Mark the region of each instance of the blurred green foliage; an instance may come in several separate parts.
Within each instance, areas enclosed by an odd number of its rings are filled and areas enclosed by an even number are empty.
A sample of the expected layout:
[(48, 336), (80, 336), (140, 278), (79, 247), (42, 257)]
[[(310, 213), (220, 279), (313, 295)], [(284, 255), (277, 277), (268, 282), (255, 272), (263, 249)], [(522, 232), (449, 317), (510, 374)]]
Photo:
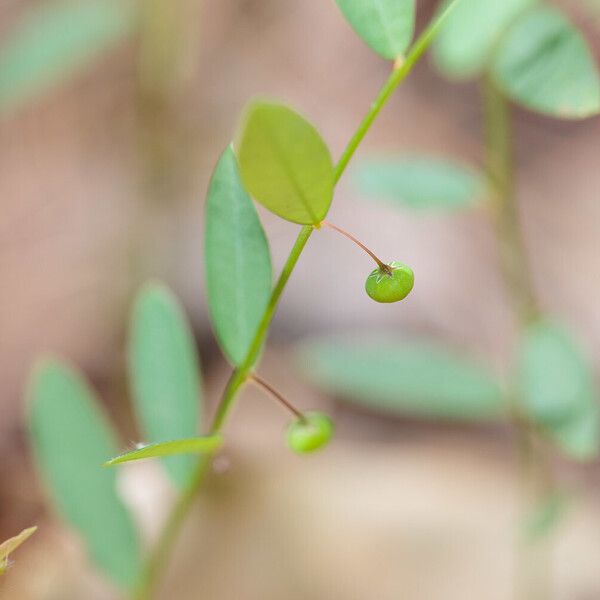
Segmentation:
[[(145, 442), (157, 443), (196, 436), (202, 417), (202, 386), (198, 355), (189, 323), (178, 301), (166, 287), (159, 283), (148, 283), (139, 293), (132, 312), (128, 354), (129, 380), (141, 431)], [(192, 456), (170, 456), (163, 459), (171, 476), (179, 486), (184, 487), (193, 471), (194, 461)]]
[(118, 494), (116, 487), (116, 472), (98, 467), (117, 453), (116, 438), (105, 417), (101, 412), (94, 394), (78, 373), (61, 363), (54, 361), (42, 361), (34, 367), (28, 390), (32, 441), (36, 459), (55, 505), (62, 516), (80, 532), (95, 563), (116, 583), (127, 588), (134, 586), (140, 564), (141, 557), (137, 533), (133, 520)]
[(132, 0), (60, 0), (59, 2), (45, 1), (28, 12), (0, 45), (0, 116), (9, 114), (87, 66), (134, 32), (136, 20), (135, 5)]
[(358, 165), (353, 174), (354, 185), (359, 193), (365, 197), (388, 201), (389, 204), (416, 210), (431, 211), (454, 211), (473, 207), (487, 193), (484, 178), (474, 170), (443, 158), (420, 156), (388, 156), (363, 160)]
[(349, 340), (333, 338), (318, 339), (303, 345), (299, 350), (298, 364), (307, 378), (329, 393), (348, 398), (354, 402), (395, 414), (469, 421), (489, 420), (507, 416), (508, 406), (499, 380), (483, 365), (435, 342), (413, 338), (397, 342), (388, 336), (375, 337), (371, 335)]

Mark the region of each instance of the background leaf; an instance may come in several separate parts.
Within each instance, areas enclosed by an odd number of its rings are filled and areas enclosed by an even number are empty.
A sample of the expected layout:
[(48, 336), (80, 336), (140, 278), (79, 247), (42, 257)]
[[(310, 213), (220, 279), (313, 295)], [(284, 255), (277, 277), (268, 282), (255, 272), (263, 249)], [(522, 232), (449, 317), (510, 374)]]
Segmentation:
[(404, 53), (408, 47), (414, 33), (415, 13), (415, 0), (336, 0), (339, 7), (354, 30), (372, 50), (387, 59), (395, 59)]
[(527, 416), (547, 431), (567, 453), (577, 458), (589, 458), (597, 453), (600, 434), (599, 413), (592, 374), (580, 350), (569, 334), (559, 326), (549, 321), (541, 321), (530, 326), (522, 338), (519, 353), (518, 388)]
[(328, 149), (316, 129), (300, 115), (284, 105), (256, 101), (247, 110), (236, 148), (243, 184), (255, 199), (280, 217), (299, 224), (319, 224), (327, 214), (333, 196), (334, 178), (333, 163)]
[(52, 497), (61, 515), (77, 529), (84, 539), (93, 560), (111, 579), (121, 586), (131, 587), (135, 582), (140, 564), (140, 552), (134, 523), (116, 491), (116, 473), (100, 466), (116, 452), (116, 443), (112, 430), (104, 417), (92, 392), (78, 373), (56, 361), (44, 361), (34, 368), (28, 390), (30, 410), (31, 437), (37, 462)]
[(186, 439), (175, 440), (153, 444), (148, 444), (117, 456), (105, 462), (105, 466), (110, 466), (143, 459), (188, 454), (211, 453), (219, 449), (222, 444), (222, 437), (217, 434)]
[(418, 210), (439, 210), (450, 211), (473, 207), (485, 192), (485, 180), (475, 171), (443, 159), (428, 157), (407, 156), (409, 157), (389, 157), (362, 161), (356, 170), (354, 180), (359, 192), (367, 196), (388, 201), (391, 204)]
[[(446, 20), (433, 43), (433, 54), (436, 65), (447, 76), (453, 78), (469, 78), (477, 76), (485, 69), (491, 58), (491, 54), (499, 39), (517, 16), (530, 7), (536, 4), (538, 0), (461, 0)], [(442, 7), (449, 5), (449, 0), (442, 3)]]
[(269, 246), (263, 229), (253, 204), (241, 183), (236, 158), (230, 146), (222, 155), (213, 174), (209, 188), (206, 209), (205, 258), (206, 285), (209, 309), (216, 335), (223, 350), (233, 364), (239, 365), (243, 362), (270, 296), (272, 284), (272, 270)]
[[(193, 437), (198, 433), (202, 396), (199, 360), (193, 336), (185, 314), (175, 296), (161, 283), (149, 283), (144, 286), (137, 297), (132, 314), (129, 348), (129, 377), (135, 403), (136, 413), (146, 442), (160, 442)], [(192, 456), (177, 456), (162, 459), (175, 484), (184, 486), (193, 471), (195, 462)]]
[(325, 338), (305, 345), (300, 351), (299, 363), (309, 379), (328, 392), (346, 397), (358, 403), (394, 413), (472, 421), (496, 418), (505, 414), (507, 407), (499, 384), (492, 374), (480, 365), (438, 345), (420, 340), (401, 343), (386, 338), (351, 341), (344, 341)]
[(582, 35), (564, 17), (558, 10), (548, 7), (541, 7), (522, 16), (511, 28), (499, 47), (494, 60), (493, 71), (497, 83), (512, 99), (529, 108), (552, 116), (564, 118), (583, 118), (600, 112), (600, 79), (590, 51)]
[(68, 0), (57, 2), (45, 2), (29, 12), (10, 34), (0, 47), (0, 114), (9, 112), (61, 82), (83, 68), (132, 32), (135, 24), (134, 4), (126, 0)]

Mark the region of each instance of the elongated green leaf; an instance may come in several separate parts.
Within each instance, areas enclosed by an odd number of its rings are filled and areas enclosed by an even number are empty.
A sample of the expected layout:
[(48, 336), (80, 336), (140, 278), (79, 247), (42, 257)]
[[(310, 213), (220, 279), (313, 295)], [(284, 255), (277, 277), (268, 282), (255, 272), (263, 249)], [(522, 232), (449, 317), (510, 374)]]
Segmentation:
[[(136, 413), (146, 440), (153, 443), (169, 441), (174, 439), (194, 437), (198, 433), (202, 395), (199, 359), (188, 321), (178, 301), (166, 287), (159, 283), (149, 283), (144, 286), (137, 297), (132, 314), (129, 347), (129, 376), (135, 403)], [(164, 457), (165, 465), (174, 482), (182, 487), (186, 484), (194, 468), (194, 459), (190, 456)]]
[(301, 351), (299, 362), (307, 377), (325, 390), (348, 398), (358, 403), (393, 413), (471, 421), (497, 418), (505, 414), (507, 407), (498, 381), (484, 367), (440, 346), (420, 340), (415, 340), (410, 343), (395, 342), (387, 338), (351, 341), (344, 341), (327, 338), (307, 344)]
[[(452, 78), (468, 78), (476, 76), (482, 72), (490, 61), (492, 52), (501, 37), (517, 16), (530, 7), (536, 4), (539, 0), (461, 0), (446, 20), (433, 44), (433, 53), (436, 64), (443, 73)], [(448, 0), (442, 3), (442, 8), (448, 4)]]
[(209, 188), (206, 209), (205, 258), (206, 285), (209, 309), (216, 335), (224, 352), (233, 364), (239, 365), (244, 359), (268, 302), (272, 285), (272, 270), (269, 246), (263, 229), (253, 204), (241, 183), (236, 158), (230, 146), (222, 155), (213, 174)]
[(117, 446), (112, 430), (100, 410), (92, 392), (78, 373), (56, 361), (45, 361), (38, 364), (32, 374), (28, 388), (32, 442), (37, 462), (50, 493), (61, 515), (77, 529), (82, 536), (95, 563), (113, 580), (121, 586), (130, 587), (134, 584), (140, 565), (140, 552), (135, 526), (126, 508), (117, 495), (115, 472), (100, 468), (103, 462), (115, 455)]
[(541, 7), (524, 15), (513, 25), (497, 50), (493, 66), (493, 71), (497, 84), (515, 101), (531, 109), (556, 117), (574, 119), (584, 118), (600, 112), (600, 77), (589, 48), (579, 31), (556, 9), (549, 7)]
[(482, 176), (472, 170), (443, 159), (428, 157), (408, 156), (410, 157), (390, 157), (363, 161), (356, 170), (355, 181), (359, 192), (367, 196), (387, 201), (391, 204), (418, 210), (435, 210), (452, 211), (473, 207), (484, 194), (485, 184)]
[(415, 0), (336, 0), (339, 7), (354, 30), (372, 50), (387, 59), (394, 59), (402, 55), (408, 47), (414, 33), (415, 15)]
[(4, 573), (7, 567), (9, 555), (27, 540), (38, 528), (34, 526), (23, 530), (17, 535), (7, 540), (0, 544), (0, 575)]
[(316, 129), (300, 115), (284, 105), (264, 102), (254, 102), (247, 110), (236, 146), (242, 179), (245, 187), (253, 197), (271, 211), (285, 219), (300, 224), (319, 224), (326, 215), (333, 197), (334, 178), (333, 163), (328, 149)]
[(567, 332), (557, 325), (548, 321), (541, 321), (529, 327), (521, 342), (519, 358), (518, 386), (524, 407), (529, 417), (548, 432), (566, 452), (577, 458), (588, 458), (596, 454), (600, 440), (600, 418), (592, 374), (580, 350)]
[(58, 2), (45, 2), (28, 14), (15, 28), (0, 47), (0, 114), (9, 112), (71, 76), (123, 39), (134, 30), (135, 16), (132, 3), (127, 0), (63, 0)]
[(105, 462), (105, 466), (111, 466), (127, 462), (143, 459), (187, 454), (212, 453), (219, 449), (222, 445), (222, 437), (216, 434), (205, 436), (171, 441), (145, 445), (117, 456)]

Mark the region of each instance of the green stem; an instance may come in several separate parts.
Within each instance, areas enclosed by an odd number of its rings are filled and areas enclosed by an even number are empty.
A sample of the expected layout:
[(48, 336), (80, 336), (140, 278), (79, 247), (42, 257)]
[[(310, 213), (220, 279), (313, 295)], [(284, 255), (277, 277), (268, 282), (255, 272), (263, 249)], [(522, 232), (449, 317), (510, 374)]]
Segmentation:
[(509, 104), (489, 76), (485, 78), (483, 91), (485, 130), (487, 156), (487, 174), (492, 194), (495, 225), (500, 248), (500, 264), (515, 307), (515, 311), (521, 325), (527, 324), (539, 312), (536, 301), (526, 254), (521, 236), (515, 194), (513, 159), (512, 121)]
[(274, 288), (250, 348), (244, 361), (234, 372), (224, 392), (211, 428), (211, 433), (219, 432), (223, 425), (234, 401), (238, 391), (246, 381), (259, 355), (268, 332), (269, 327), (280, 298), (300, 256), (310, 236), (314, 230), (313, 226), (303, 226)]
[(335, 183), (339, 181), (353, 155), (383, 107), (401, 82), (405, 79), (430, 45), (445, 19), (454, 8), (460, 0), (454, 0), (438, 17), (432, 21), (415, 42), (410, 51), (404, 60), (400, 56), (396, 61), (391, 75), (381, 89), (377, 97), (344, 150), (335, 168), (334, 177)]
[[(540, 313), (538, 308), (520, 228), (515, 193), (513, 158), (512, 123), (509, 104), (489, 75), (485, 78), (482, 92), (484, 112), (487, 175), (493, 202), (493, 213), (499, 247), (501, 267), (514, 307), (520, 331)], [(545, 455), (538, 446), (535, 435), (527, 422), (520, 418), (522, 412), (518, 394), (512, 390), (514, 416), (513, 425), (516, 432), (520, 478), (524, 499), (523, 520), (527, 519), (555, 489), (550, 467)], [(550, 583), (547, 551), (540, 542), (536, 543), (524, 539), (519, 530), (517, 545), (517, 598), (524, 600), (547, 600), (550, 596)]]
[[(250, 348), (242, 364), (235, 369), (224, 391), (211, 427), (210, 432), (215, 433), (221, 430), (240, 390), (246, 382), (259, 355), (267, 336), (269, 327), (284, 289), (309, 238), (314, 230), (314, 226), (303, 226), (299, 234), (274, 288)], [(134, 600), (148, 600), (153, 597), (156, 586), (177, 538), (178, 533), (195, 497), (200, 489), (210, 459), (204, 455), (199, 461), (194, 476), (175, 504), (154, 547), (145, 564), (140, 579), (140, 583), (133, 596)], [(405, 60), (397, 59), (392, 72), (343, 152), (334, 170), (334, 180), (337, 184), (353, 155), (380, 112), (398, 86), (406, 78), (432, 41), (443, 21), (460, 0), (453, 0), (447, 8), (426, 28), (413, 45)]]

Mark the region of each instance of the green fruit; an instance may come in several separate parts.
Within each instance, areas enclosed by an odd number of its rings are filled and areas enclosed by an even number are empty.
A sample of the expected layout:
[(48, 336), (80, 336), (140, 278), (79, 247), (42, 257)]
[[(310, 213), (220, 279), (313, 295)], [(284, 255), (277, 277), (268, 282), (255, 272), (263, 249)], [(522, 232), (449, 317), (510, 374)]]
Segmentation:
[(331, 439), (333, 432), (333, 424), (331, 420), (327, 415), (317, 412), (307, 412), (300, 418), (289, 425), (286, 436), (288, 445), (290, 449), (299, 454), (304, 454), (313, 452), (325, 446)]
[(399, 262), (391, 262), (388, 266), (391, 270), (391, 274), (386, 272), (383, 268), (378, 268), (371, 272), (365, 283), (365, 288), (368, 295), (374, 300), (381, 303), (391, 303), (399, 301), (405, 298), (410, 292), (414, 285), (414, 273), (409, 267)]

